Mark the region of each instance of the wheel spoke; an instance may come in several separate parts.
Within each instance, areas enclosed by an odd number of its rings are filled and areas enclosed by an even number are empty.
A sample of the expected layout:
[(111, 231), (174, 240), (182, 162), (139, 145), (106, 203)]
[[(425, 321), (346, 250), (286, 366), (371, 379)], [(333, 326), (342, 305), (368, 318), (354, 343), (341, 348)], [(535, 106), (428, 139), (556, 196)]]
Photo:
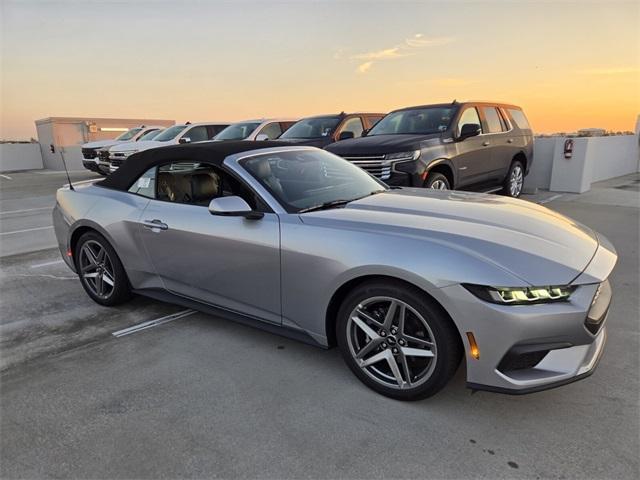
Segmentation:
[(387, 361), (392, 372), (398, 385), (398, 386), (402, 387), (404, 383), (404, 382), (403, 378), (397, 363), (396, 364), (395, 358), (391, 355), (387, 356)]
[(97, 272), (94, 272), (83, 274), (83, 277), (86, 278), (96, 278), (99, 274), (99, 272), (95, 271)]
[(379, 346), (381, 342), (381, 338), (379, 336), (379, 338), (372, 340), (363, 347), (356, 355), (356, 359), (361, 359), (370, 353), (374, 350)]
[(388, 330), (391, 326), (397, 310), (398, 305), (396, 301), (391, 300), (389, 307), (385, 316), (383, 327)]
[(104, 261), (105, 255), (105, 251), (104, 249), (100, 249), (96, 257), (96, 259), (98, 263), (102, 263)]
[(94, 253), (89, 246), (84, 246), (83, 251), (86, 257), (92, 265), (97, 265), (98, 263), (97, 259)]
[(98, 295), (102, 296), (103, 294), (104, 285), (103, 281), (103, 277), (101, 273), (100, 273), (95, 277), (96, 290), (98, 294)]
[(400, 306), (400, 310), (398, 315), (399, 319), (398, 324), (398, 330), (400, 335), (404, 334), (405, 322), (406, 312), (406, 308), (404, 304), (403, 304), (401, 305)]
[(388, 350), (384, 350), (372, 356), (365, 360), (362, 360), (360, 365), (363, 367), (366, 367), (374, 364), (382, 360), (386, 359), (391, 355), (389, 351)]
[(432, 351), (428, 350), (421, 349), (409, 347), (402, 347), (401, 349), (402, 353), (406, 356), (415, 357), (434, 357), (434, 353)]
[(111, 275), (106, 271), (104, 271), (102, 276), (102, 280), (107, 284), (112, 287), (114, 286), (114, 281)]
[(400, 357), (401, 362), (406, 380), (407, 385), (411, 387), (411, 374), (405, 354), (401, 354)]
[(433, 343), (423, 339), (408, 335), (404, 334), (406, 335), (403, 335), (404, 339), (411, 343), (414, 343), (418, 345), (430, 348), (433, 347)]
[(369, 314), (361, 307), (360, 306), (357, 310), (356, 308), (356, 313), (360, 316), (376, 325), (377, 327), (382, 328), (383, 324), (379, 322), (379, 321)]
[(379, 338), (379, 335), (368, 325), (362, 320), (356, 316), (352, 316), (352, 321), (362, 330), (363, 330), (368, 337), (373, 340)]

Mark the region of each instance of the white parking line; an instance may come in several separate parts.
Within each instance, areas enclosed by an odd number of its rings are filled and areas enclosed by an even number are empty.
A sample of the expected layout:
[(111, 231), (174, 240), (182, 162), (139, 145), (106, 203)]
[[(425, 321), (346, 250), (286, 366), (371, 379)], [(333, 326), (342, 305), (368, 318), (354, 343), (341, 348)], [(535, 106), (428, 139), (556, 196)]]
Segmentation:
[(189, 309), (169, 315), (153, 320), (141, 323), (112, 333), (112, 335), (119, 338), (120, 337), (135, 333), (144, 330), (166, 323), (182, 318), (186, 317), (197, 312)]
[(7, 214), (25, 213), (34, 211), (51, 210), (54, 208), (50, 206), (46, 207), (43, 207), (27, 209), (18, 210), (6, 211), (0, 211), (0, 215)]
[(538, 202), (540, 204), (545, 204), (557, 199), (563, 196), (563, 194), (558, 194), (551, 197)]
[(12, 180), (12, 178), (6, 175), (2, 174), (0, 174), (0, 177), (10, 180)]
[(61, 260), (57, 260), (43, 263), (39, 264), (31, 265), (30, 268), (32, 269), (39, 268), (47, 266), (59, 264), (64, 263), (64, 260), (60, 259)]
[(9, 235), (14, 234), (23, 233), (48, 229), (52, 229), (54, 227), (52, 226), (48, 226), (44, 227), (39, 227), (7, 232), (0, 232), (0, 235), (4, 236), (5, 235)]

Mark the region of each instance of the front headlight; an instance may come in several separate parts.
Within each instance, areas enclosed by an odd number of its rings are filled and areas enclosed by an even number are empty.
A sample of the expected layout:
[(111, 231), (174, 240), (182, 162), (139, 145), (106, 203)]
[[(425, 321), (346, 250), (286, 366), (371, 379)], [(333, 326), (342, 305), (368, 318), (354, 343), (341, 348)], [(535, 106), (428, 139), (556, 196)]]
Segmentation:
[(466, 284), (462, 284), (465, 288), (477, 297), (483, 300), (493, 303), (507, 305), (524, 305), (540, 303), (547, 303), (563, 301), (567, 301), (575, 289), (573, 286), (555, 286), (533, 287), (494, 287)]
[(399, 161), (404, 160), (417, 160), (420, 155), (420, 150), (415, 150), (413, 151), (409, 151), (396, 153), (386, 154), (385, 156), (385, 160)]

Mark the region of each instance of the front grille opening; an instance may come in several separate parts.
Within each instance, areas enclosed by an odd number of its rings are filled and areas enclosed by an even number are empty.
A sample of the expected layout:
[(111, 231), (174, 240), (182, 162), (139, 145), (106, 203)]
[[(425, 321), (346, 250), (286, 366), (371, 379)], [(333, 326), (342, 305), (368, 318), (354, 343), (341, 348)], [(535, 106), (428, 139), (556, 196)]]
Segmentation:
[(523, 353), (519, 353), (512, 350), (506, 354), (498, 365), (498, 370), (504, 373), (511, 371), (528, 369), (533, 368), (544, 359), (544, 357), (548, 354), (549, 350), (545, 350)]

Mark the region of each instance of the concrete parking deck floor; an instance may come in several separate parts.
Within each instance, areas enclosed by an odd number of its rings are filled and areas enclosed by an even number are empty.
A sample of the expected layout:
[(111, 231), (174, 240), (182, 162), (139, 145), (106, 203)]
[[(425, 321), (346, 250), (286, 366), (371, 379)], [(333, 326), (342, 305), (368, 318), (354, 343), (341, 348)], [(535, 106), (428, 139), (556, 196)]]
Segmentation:
[[(2, 369), (0, 399), (0, 477), (5, 478), (173, 478), (196, 477), (325, 478), (637, 478), (639, 474), (639, 374), (638, 237), (639, 231), (638, 176), (629, 176), (596, 186), (588, 194), (556, 196), (545, 192), (531, 200), (551, 201), (546, 205), (604, 233), (617, 248), (621, 259), (612, 277), (615, 296), (608, 322), (609, 341), (598, 370), (588, 379), (554, 390), (518, 397), (465, 390), (463, 368), (440, 394), (422, 402), (402, 403), (379, 396), (360, 384), (346, 368), (336, 350), (325, 351), (200, 313), (117, 339), (111, 332), (184, 309), (140, 298), (114, 310), (92, 304), (53, 248), (7, 256), (0, 260)], [(53, 185), (12, 197), (3, 180), (0, 217), (4, 231), (4, 212), (32, 201), (28, 196), (51, 198)], [(5, 200), (17, 200), (18, 206), (7, 204)]]

